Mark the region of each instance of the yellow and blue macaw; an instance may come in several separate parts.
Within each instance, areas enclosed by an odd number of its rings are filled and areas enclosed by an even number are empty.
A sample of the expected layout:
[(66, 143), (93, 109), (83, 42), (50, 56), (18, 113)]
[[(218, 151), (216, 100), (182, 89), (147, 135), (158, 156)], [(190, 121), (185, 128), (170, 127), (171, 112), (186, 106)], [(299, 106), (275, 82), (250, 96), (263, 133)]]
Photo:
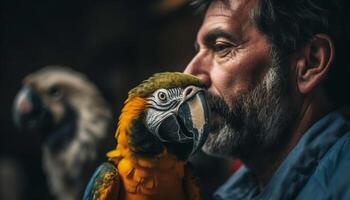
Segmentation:
[(129, 200), (180, 200), (184, 199), (195, 200), (200, 199), (199, 190), (191, 174), (187, 161), (188, 157), (202, 146), (208, 136), (209, 128), (209, 111), (206, 99), (205, 85), (194, 76), (177, 72), (157, 73), (130, 91), (119, 118), (118, 127), (115, 136), (117, 143), (116, 148), (108, 153), (109, 162), (103, 163), (94, 173), (85, 191), (83, 200), (99, 200), (106, 199)]

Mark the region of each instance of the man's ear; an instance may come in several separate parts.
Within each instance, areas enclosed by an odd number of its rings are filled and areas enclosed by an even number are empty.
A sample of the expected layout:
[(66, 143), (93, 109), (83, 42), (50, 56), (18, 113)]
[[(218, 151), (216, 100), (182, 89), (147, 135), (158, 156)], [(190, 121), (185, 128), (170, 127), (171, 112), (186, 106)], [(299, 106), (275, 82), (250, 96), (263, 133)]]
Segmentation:
[(329, 69), (332, 64), (334, 57), (334, 44), (332, 40), (328, 35), (324, 34), (317, 34), (303, 47), (302, 52), (296, 63), (297, 87), (300, 93), (305, 94), (311, 92), (315, 87), (319, 85), (321, 81), (325, 78)]

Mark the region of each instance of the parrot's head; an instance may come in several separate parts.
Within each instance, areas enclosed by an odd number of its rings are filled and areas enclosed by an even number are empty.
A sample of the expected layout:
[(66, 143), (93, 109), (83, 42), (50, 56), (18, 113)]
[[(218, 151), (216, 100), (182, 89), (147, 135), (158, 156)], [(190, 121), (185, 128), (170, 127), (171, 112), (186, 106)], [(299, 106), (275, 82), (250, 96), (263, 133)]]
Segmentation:
[(187, 159), (190, 154), (200, 149), (208, 136), (209, 128), (209, 111), (206, 99), (206, 87), (199, 79), (191, 75), (178, 72), (157, 73), (130, 91), (127, 100), (120, 116), (119, 127), (126, 125), (132, 120), (130, 128), (131, 139), (130, 140), (134, 153), (141, 155), (155, 155), (163, 150), (163, 148), (167, 148), (168, 152), (172, 153), (182, 159)]
[[(88, 129), (93, 136), (97, 131), (92, 126), (96, 124), (102, 125), (98, 129), (104, 131), (105, 127), (96, 118), (97, 115), (99, 119), (106, 118), (111, 119), (111, 114), (107, 105), (100, 94), (96, 86), (83, 74), (66, 67), (54, 66), (49, 66), (43, 68), (24, 77), (22, 87), (15, 97), (13, 108), (13, 116), (15, 124), (18, 128), (25, 132), (40, 132), (42, 141), (50, 144), (65, 142), (72, 138), (81, 129)], [(90, 127), (86, 126), (90, 123)]]

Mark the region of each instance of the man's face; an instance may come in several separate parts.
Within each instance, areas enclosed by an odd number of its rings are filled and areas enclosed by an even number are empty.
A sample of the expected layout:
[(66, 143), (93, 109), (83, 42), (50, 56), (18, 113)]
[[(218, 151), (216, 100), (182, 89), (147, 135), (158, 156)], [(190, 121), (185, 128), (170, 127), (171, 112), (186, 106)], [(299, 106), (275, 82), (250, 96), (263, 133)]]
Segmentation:
[(187, 67), (184, 73), (190, 73), (197, 76), (206, 83), (209, 89), (212, 114), (212, 131), (203, 149), (208, 153), (224, 156), (245, 157), (252, 153), (254, 148), (261, 149), (273, 149), (283, 136), (281, 132), (285, 130), (293, 115), (287, 99), (287, 83), (286, 76), (281, 70), (280, 59), (271, 48), (265, 36), (256, 29), (251, 18), (251, 12), (256, 2), (255, 0), (236, 0), (227, 5), (219, 1), (214, 1), (207, 10), (204, 21), (197, 35), (198, 52)]

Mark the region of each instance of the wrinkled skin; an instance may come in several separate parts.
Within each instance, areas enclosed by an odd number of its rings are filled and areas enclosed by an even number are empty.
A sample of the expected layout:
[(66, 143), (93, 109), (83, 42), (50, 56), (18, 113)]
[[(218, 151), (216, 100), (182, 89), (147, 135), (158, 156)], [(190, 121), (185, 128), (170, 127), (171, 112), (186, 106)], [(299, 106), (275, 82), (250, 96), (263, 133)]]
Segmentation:
[(186, 68), (184, 72), (195, 75), (205, 82), (209, 89), (212, 114), (212, 129), (204, 148), (207, 153), (221, 156), (238, 157), (244, 160), (251, 160), (253, 156), (260, 156), (264, 153), (273, 151), (289, 139), (288, 135), (283, 135), (294, 116), (288, 98), (287, 78), (288, 71), (281, 68), (283, 62), (279, 55), (271, 47), (265, 36), (255, 27), (249, 14), (255, 4), (254, 0), (245, 1), (237, 0), (228, 5), (218, 1), (214, 1), (207, 10), (203, 23), (197, 35), (197, 42), (198, 52)]

